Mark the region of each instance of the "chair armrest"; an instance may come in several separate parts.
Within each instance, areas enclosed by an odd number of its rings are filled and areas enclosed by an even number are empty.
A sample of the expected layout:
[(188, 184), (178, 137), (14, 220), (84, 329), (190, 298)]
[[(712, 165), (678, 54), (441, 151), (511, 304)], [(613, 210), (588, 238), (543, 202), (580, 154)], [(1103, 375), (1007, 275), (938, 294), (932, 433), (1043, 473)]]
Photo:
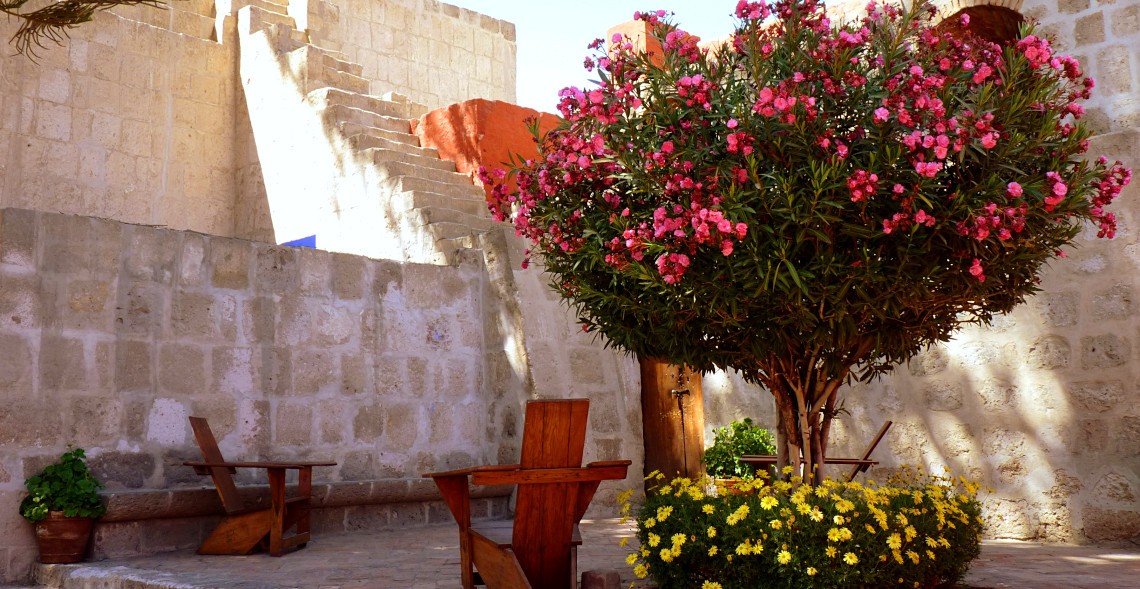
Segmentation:
[(531, 469), (523, 469), (507, 471), (492, 471), (476, 472), (472, 474), (472, 483), (483, 485), (520, 484), (565, 483), (610, 480), (617, 480), (626, 478), (628, 464), (623, 461), (615, 465), (597, 466), (581, 468)]
[(617, 461), (600, 461), (592, 462), (587, 464), (587, 468), (596, 468), (618, 466), (625, 466), (627, 467), (633, 463), (629, 460), (619, 460)]
[(424, 473), (420, 476), (424, 478), (434, 478), (458, 476), (467, 476), (473, 473), (483, 471), (494, 471), (515, 470), (519, 469), (519, 464), (510, 464), (508, 465), (491, 465), (472, 467), (447, 471), (428, 473)]
[(335, 466), (337, 462), (318, 461), (306, 462), (236, 462), (184, 461), (183, 465), (198, 468), (276, 468), (297, 470), (300, 469), (306, 469), (319, 466)]

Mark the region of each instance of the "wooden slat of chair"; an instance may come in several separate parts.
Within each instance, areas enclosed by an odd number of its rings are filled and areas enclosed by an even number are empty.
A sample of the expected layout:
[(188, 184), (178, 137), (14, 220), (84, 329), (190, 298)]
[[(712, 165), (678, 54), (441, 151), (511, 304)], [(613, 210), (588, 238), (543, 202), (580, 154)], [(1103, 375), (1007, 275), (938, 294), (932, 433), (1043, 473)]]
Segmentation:
[[(227, 514), (236, 514), (244, 512), (245, 508), (232, 477), (236, 469), (224, 467), (208, 467), (209, 473), (219, 494), (222, 503)], [(205, 418), (190, 416), (189, 420), (196, 440), (206, 462), (225, 463), (224, 459), (217, 444), (216, 440)]]
[[(862, 460), (867, 461), (879, 443), (885, 436), (892, 424), (892, 421), (888, 420), (883, 425), (876, 435), (872, 440), (865, 451), (862, 456)], [(848, 475), (846, 480), (851, 481), (861, 472), (866, 471), (871, 464), (863, 463), (855, 465)]]

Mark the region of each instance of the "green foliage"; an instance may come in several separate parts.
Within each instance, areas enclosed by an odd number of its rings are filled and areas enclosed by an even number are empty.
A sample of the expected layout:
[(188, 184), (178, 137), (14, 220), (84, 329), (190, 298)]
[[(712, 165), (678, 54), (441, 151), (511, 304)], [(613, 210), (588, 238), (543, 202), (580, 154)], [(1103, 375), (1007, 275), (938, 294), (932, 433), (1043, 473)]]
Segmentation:
[(739, 462), (742, 455), (770, 455), (776, 452), (774, 436), (767, 430), (752, 423), (751, 417), (735, 421), (728, 425), (714, 430), (714, 444), (705, 450), (703, 459), (707, 472), (710, 476), (722, 478), (737, 477), (752, 478), (752, 468)]
[(978, 556), (983, 527), (976, 493), (979, 485), (960, 478), (933, 477), (903, 470), (902, 476), (883, 485), (827, 481), (813, 487), (795, 478), (790, 481), (739, 481), (733, 493), (719, 487), (717, 495), (706, 494), (708, 481), (677, 480), (650, 493), (637, 513), (639, 549), (628, 560), (639, 577), (651, 577), (660, 589), (874, 589), (889, 587), (949, 588), (966, 573), (969, 562)]
[(164, 8), (163, 0), (62, 0), (51, 2), (37, 9), (26, 11), (21, 11), (30, 0), (0, 0), (0, 11), (21, 20), (20, 26), (10, 41), (19, 53), (34, 59), (37, 49), (46, 47), (46, 42), (53, 42), (59, 46), (68, 35), (68, 30), (84, 23), (91, 21), (96, 11), (109, 9), (118, 6), (143, 5), (159, 8)]
[(97, 491), (103, 487), (90, 472), (85, 461), (85, 451), (81, 448), (77, 448), (63, 454), (58, 462), (48, 466), (40, 473), (26, 480), (25, 485), (29, 494), (20, 504), (20, 514), (31, 522), (35, 522), (45, 519), (50, 511), (62, 511), (65, 516), (99, 518), (105, 513), (105, 507), (101, 502)]

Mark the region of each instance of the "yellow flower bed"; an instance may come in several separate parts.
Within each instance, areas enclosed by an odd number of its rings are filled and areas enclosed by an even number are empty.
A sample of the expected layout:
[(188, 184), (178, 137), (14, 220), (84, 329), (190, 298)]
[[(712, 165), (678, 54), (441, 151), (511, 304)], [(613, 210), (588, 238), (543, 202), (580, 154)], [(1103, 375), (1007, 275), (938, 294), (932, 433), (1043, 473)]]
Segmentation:
[[(677, 479), (654, 490), (636, 511), (640, 548), (626, 559), (639, 578), (652, 577), (660, 589), (853, 588), (910, 587), (923, 589), (950, 586), (964, 574), (970, 561), (978, 555), (982, 524), (977, 493), (980, 485), (962, 478), (928, 476), (917, 470), (906, 470), (883, 485), (827, 480), (813, 486), (793, 477), (790, 481), (738, 480), (731, 491), (708, 480)], [(630, 513), (629, 495), (622, 497), (622, 513)]]

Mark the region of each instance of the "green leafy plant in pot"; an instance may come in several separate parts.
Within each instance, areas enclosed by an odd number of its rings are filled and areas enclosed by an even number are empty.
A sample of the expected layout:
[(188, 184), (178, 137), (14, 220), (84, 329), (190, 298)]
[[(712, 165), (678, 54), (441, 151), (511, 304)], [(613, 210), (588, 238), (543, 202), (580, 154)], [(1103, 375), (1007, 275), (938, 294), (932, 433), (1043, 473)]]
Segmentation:
[(714, 430), (714, 443), (705, 451), (703, 460), (708, 474), (716, 478), (729, 478), (734, 477), (751, 478), (753, 473), (750, 467), (741, 463), (740, 458), (745, 455), (770, 455), (775, 453), (775, 438), (769, 431), (753, 423), (748, 417), (734, 421), (728, 425)]
[(94, 519), (101, 517), (106, 512), (97, 491), (102, 487), (89, 470), (85, 461), (85, 451), (81, 448), (76, 448), (63, 454), (57, 462), (46, 467), (38, 474), (29, 478), (24, 482), (29, 494), (20, 504), (20, 514), (35, 525), (41, 562), (51, 564), (77, 562), (83, 559), (91, 533)]

